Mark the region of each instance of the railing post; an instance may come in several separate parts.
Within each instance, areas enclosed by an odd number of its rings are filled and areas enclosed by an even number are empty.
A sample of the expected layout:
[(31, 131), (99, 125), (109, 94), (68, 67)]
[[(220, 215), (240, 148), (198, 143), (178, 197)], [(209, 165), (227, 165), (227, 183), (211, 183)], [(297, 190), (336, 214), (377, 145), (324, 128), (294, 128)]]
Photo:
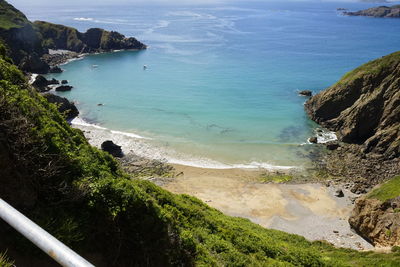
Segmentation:
[(61, 242), (33, 222), (0, 198), (0, 217), (20, 233), (45, 252), (56, 261), (63, 266), (68, 267), (94, 267), (94, 266)]

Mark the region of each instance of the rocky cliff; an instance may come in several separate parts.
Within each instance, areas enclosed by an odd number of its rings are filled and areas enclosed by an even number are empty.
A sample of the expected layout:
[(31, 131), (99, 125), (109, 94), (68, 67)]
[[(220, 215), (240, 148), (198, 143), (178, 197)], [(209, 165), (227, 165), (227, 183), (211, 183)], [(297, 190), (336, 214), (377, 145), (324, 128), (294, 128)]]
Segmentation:
[(349, 219), (350, 225), (361, 235), (375, 245), (387, 247), (388, 246), (400, 246), (400, 176), (394, 178), (387, 183), (376, 189), (366, 196), (356, 201), (355, 206)]
[(355, 12), (346, 12), (342, 13), (345, 15), (354, 16), (363, 16), (376, 17), (395, 18), (399, 18), (400, 16), (400, 5), (389, 6), (381, 6)]
[(400, 51), (370, 62), (346, 74), (341, 80), (331, 87), (314, 96), (306, 102), (305, 107), (307, 112), (312, 119), (323, 126), (333, 131), (337, 132), (339, 139), (346, 143), (357, 144), (362, 153), (374, 153), (378, 155), (382, 155), (387, 159), (392, 159), (400, 156)]
[(85, 33), (81, 33), (74, 28), (42, 21), (37, 21), (33, 23), (40, 34), (41, 34), (43, 47), (51, 49), (65, 49), (80, 53), (100, 52), (123, 49), (145, 49), (147, 46), (132, 37), (128, 38), (118, 32), (110, 31), (112, 32), (97, 28), (88, 29)]
[(48, 64), (43, 60), (43, 56), (47, 54), (49, 49), (65, 49), (80, 53), (103, 52), (124, 49), (145, 49), (147, 46), (132, 37), (128, 38), (118, 32), (108, 31), (101, 29), (95, 28), (87, 30), (85, 33), (81, 33), (74, 28), (41, 21), (33, 23), (28, 20), (24, 14), (3, 0), (0, 0), (0, 37), (8, 47), (10, 56), (17, 65), (24, 71), (38, 73), (47, 73), (50, 69)]

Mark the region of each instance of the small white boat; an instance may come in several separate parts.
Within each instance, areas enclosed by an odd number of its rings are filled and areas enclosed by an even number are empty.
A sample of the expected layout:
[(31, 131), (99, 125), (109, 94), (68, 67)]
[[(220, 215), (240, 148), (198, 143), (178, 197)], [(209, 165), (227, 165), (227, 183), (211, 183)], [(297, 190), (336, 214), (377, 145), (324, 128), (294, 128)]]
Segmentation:
[(92, 65), (92, 68), (97, 68), (99, 66), (97, 65)]

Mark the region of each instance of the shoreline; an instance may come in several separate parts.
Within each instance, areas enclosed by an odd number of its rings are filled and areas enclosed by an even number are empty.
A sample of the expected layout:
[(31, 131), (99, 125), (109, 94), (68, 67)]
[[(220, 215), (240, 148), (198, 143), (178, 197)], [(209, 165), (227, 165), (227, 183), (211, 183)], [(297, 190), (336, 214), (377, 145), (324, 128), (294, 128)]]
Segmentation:
[(227, 215), (246, 218), (264, 227), (300, 235), (311, 241), (318, 240), (324, 240), (336, 246), (361, 250), (375, 250), (374, 246), (369, 243), (352, 230), (347, 220), (353, 207), (352, 200), (357, 195), (353, 194), (347, 189), (343, 189), (346, 197), (340, 198), (334, 196), (337, 186), (327, 186), (320, 183), (312, 182), (299, 184), (273, 183), (262, 183), (259, 178), (264, 173), (259, 170), (245, 170), (241, 169), (221, 170), (198, 168), (173, 164), (174, 169), (181, 174), (175, 178), (169, 179), (155, 178), (154, 182), (169, 191), (178, 194), (187, 194), (199, 198), (210, 206), (219, 210)]
[[(278, 170), (284, 173), (293, 167), (285, 168), (265, 168), (255, 167), (251, 168), (237, 167), (213, 168), (202, 166), (183, 165), (179, 162), (167, 163), (179, 173), (183, 173), (179, 178), (165, 180), (159, 185), (171, 192), (181, 194), (188, 194), (198, 198), (228, 215), (247, 218), (264, 227), (301, 235), (310, 240), (325, 240), (339, 247), (346, 247), (361, 250), (370, 250), (375, 248), (351, 230), (347, 221), (353, 206), (351, 198), (357, 196), (346, 189), (346, 200), (339, 200), (334, 198), (332, 188), (328, 188), (321, 184), (315, 183), (315, 178), (310, 178), (311, 182), (306, 181), (296, 184), (285, 184), (266, 183), (260, 182), (260, 176), (265, 172), (273, 173)], [(113, 130), (85, 122), (79, 126), (96, 128), (96, 130), (138, 139), (143, 139), (142, 136)], [(79, 60), (88, 55), (119, 52), (119, 50), (96, 53), (85, 54), (69, 57), (64, 57), (64, 61), (57, 65), (63, 65), (75, 60)], [(93, 144), (93, 136), (89, 136), (93, 130), (82, 129), (90, 143), (100, 148), (100, 144)], [(161, 158), (149, 159), (150, 160), (162, 160)], [(121, 145), (120, 141), (116, 141), (117, 145)], [(154, 182), (157, 183), (157, 177)], [(136, 152), (132, 150), (128, 152)]]

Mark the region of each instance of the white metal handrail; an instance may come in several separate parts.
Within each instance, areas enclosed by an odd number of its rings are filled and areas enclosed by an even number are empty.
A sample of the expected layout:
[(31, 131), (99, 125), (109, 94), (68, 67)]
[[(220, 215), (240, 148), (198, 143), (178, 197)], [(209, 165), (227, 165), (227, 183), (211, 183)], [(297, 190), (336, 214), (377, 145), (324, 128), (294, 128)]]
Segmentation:
[(93, 265), (58, 240), (40, 227), (6, 202), (0, 198), (0, 217), (20, 233), (45, 252), (56, 261), (63, 266), (68, 267), (95, 267)]

